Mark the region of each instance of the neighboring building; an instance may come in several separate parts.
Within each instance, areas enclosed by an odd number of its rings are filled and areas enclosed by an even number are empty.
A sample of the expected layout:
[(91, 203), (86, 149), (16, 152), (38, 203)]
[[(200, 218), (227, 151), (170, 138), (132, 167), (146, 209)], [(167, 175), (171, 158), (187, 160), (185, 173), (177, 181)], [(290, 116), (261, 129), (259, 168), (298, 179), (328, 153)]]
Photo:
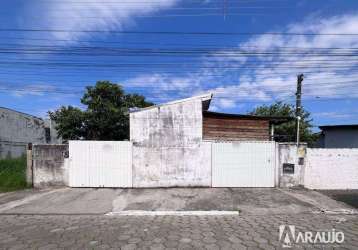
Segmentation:
[(288, 121), (290, 119), (286, 117), (267, 117), (247, 115), (219, 113), (215, 112), (205, 111), (203, 113), (203, 140), (230, 141), (267, 141), (272, 140), (274, 131), (274, 126)]
[(12, 158), (21, 156), (21, 155), (25, 154), (28, 143), (38, 144), (61, 143), (61, 140), (59, 140), (52, 135), (56, 132), (52, 125), (52, 127), (46, 125), (46, 121), (40, 118), (27, 114), (10, 109), (2, 107), (0, 107), (0, 158), (12, 157)]
[(320, 126), (319, 128), (322, 130), (318, 145), (321, 147), (326, 148), (358, 148), (358, 124), (354, 124), (352, 125), (332, 125)]

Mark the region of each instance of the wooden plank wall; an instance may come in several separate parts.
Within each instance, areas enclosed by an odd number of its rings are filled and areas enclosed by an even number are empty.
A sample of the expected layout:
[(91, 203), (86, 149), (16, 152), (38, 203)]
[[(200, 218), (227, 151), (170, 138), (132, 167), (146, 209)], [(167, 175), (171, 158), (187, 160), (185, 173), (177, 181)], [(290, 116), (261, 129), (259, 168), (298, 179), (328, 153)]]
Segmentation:
[(240, 140), (251, 141), (266, 141), (270, 140), (270, 134), (269, 121), (265, 120), (260, 120), (247, 118), (227, 117), (206, 117), (204, 114), (203, 121), (203, 139), (206, 140), (234, 141)]

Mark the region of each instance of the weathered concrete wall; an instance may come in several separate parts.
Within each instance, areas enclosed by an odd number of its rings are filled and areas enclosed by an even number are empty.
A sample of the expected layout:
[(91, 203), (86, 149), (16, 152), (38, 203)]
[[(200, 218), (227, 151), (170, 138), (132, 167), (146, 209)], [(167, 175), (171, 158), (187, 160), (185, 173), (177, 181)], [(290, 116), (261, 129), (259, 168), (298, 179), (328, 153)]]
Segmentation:
[(29, 143), (46, 143), (45, 131), (44, 126), (44, 122), (42, 119), (16, 111), (4, 108), (0, 108), (0, 158), (9, 157), (18, 157), (26, 154), (26, 145)]
[(26, 155), (27, 143), (20, 143), (16, 142), (2, 141), (0, 139), (0, 159), (9, 158), (16, 158), (21, 157)]
[(50, 140), (46, 143), (57, 144), (62, 144), (63, 142), (62, 138), (60, 137), (59, 139), (58, 134), (58, 133), (56, 129), (56, 123), (50, 119), (45, 119), (44, 122), (46, 127), (49, 129), (50, 133)]
[(202, 99), (192, 99), (190, 100), (151, 108), (138, 112), (130, 113), (130, 138), (133, 143), (133, 187), (159, 187), (182, 186), (211, 186), (211, 155), (210, 144), (206, 143), (202, 143)]
[(188, 186), (203, 186), (207, 187), (211, 186), (211, 142), (205, 142), (189, 146), (175, 147), (155, 147), (149, 148), (133, 146), (133, 187), (170, 187), (179, 186), (183, 187)]
[[(278, 161), (279, 183), (279, 187), (291, 187), (295, 186), (304, 185), (305, 158), (306, 150), (306, 145), (300, 145), (298, 149), (296, 143), (278, 143)], [(294, 164), (294, 173), (284, 173), (284, 164), (288, 164)]]
[(358, 189), (358, 149), (307, 149), (307, 158), (304, 181), (305, 187), (312, 189)]
[(33, 145), (33, 183), (34, 187), (57, 186), (68, 186), (68, 179), (69, 181), (67, 158), (65, 158), (66, 154), (68, 155), (68, 145), (61, 144), (57, 145)]

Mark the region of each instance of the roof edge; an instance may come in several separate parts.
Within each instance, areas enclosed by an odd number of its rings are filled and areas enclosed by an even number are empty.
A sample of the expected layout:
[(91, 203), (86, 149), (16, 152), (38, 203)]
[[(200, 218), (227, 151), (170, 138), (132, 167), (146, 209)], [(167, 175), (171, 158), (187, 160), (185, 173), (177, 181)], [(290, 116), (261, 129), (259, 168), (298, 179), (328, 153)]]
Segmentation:
[(43, 121), (46, 119), (30, 114), (20, 111), (14, 109), (1, 106), (0, 105), (0, 109), (2, 109), (18, 113), (19, 114), (32, 117), (33, 118), (35, 118)]
[(270, 116), (260, 116), (243, 114), (239, 114), (223, 113), (208, 111), (204, 111), (203, 114), (215, 116), (219, 117), (234, 118), (243, 118), (261, 120), (268, 120), (273, 123), (282, 123), (290, 121), (294, 119), (294, 117), (288, 117)]
[(342, 124), (340, 125), (323, 125), (318, 127), (322, 130), (325, 129), (341, 128), (358, 128), (358, 124)]
[(176, 100), (169, 102), (155, 105), (144, 108), (134, 109), (136, 110), (130, 110), (129, 113), (134, 113), (144, 111), (155, 108), (164, 106), (176, 104), (193, 100), (197, 99), (201, 99), (201, 101), (207, 101), (212, 99), (213, 95), (212, 93), (208, 93), (206, 94), (205, 94), (194, 96), (187, 98)]

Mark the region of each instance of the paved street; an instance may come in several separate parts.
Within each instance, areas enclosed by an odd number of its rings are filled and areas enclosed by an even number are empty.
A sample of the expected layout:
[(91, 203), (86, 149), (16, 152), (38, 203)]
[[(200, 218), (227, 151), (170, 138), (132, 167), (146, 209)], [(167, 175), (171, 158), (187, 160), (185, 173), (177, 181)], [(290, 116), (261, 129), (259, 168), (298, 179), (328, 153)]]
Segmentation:
[[(320, 193), (304, 189), (184, 189), (146, 189), (140, 190), (110, 189), (66, 189), (30, 190), (0, 194), (0, 249), (151, 249), (246, 249), (273, 249), (282, 247), (283, 242), (279, 240), (279, 225), (294, 225), (296, 232), (343, 231), (345, 238), (344, 244), (336, 245), (313, 245), (318, 248), (337, 247), (352, 249), (358, 249), (358, 218), (357, 211), (343, 203), (338, 202)], [(147, 216), (124, 216), (119, 214), (126, 211), (157, 211), (240, 211), (240, 215), (180, 216), (175, 215)], [(307, 243), (293, 243), (293, 248), (306, 247), (313, 248)]]
[[(281, 224), (295, 225), (297, 230), (330, 230), (335, 227), (336, 231), (342, 230), (345, 235), (345, 242), (338, 246), (342, 249), (358, 249), (358, 216), (344, 215), (302, 214), (294, 214), (296, 215), (224, 216), (124, 216), (88, 215), (84, 216), (59, 215), (55, 216), (35, 215), (0, 215), (0, 243), (1, 249), (118, 249), (234, 249), (272, 249), (279, 248), (283, 245), (278, 241), (278, 229)], [(306, 244), (294, 245), (293, 249), (301, 247), (313, 248)], [(320, 245), (314, 247), (319, 249), (328, 246)]]

